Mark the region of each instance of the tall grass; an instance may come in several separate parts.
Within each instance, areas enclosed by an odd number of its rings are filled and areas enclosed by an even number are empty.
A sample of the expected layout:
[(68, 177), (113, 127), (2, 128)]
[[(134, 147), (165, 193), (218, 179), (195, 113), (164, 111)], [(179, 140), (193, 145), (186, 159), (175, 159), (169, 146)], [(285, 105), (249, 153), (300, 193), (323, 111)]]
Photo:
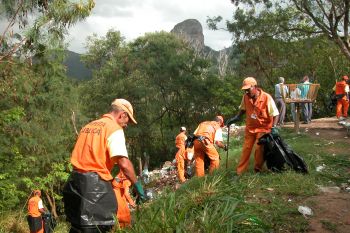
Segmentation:
[[(297, 210), (299, 205), (311, 204), (305, 203), (307, 198), (319, 193), (317, 185), (338, 185), (343, 182), (347, 182), (346, 171), (350, 166), (349, 154), (350, 144), (330, 143), (326, 140), (315, 139), (303, 134), (297, 135), (290, 131), (283, 131), (282, 135), (286, 142), (299, 154), (304, 158), (309, 167), (309, 174), (305, 175), (291, 171), (279, 173), (264, 172), (260, 174), (254, 174), (251, 167), (249, 172), (239, 177), (234, 172), (240, 157), (242, 139), (232, 141), (229, 159), (229, 171), (224, 170), (226, 154), (222, 155), (222, 168), (212, 175), (208, 175), (202, 178), (194, 178), (183, 185), (174, 192), (169, 190), (158, 199), (149, 204), (144, 205), (135, 211), (133, 218), (134, 222), (132, 229), (121, 230), (124, 232), (304, 232), (308, 231), (308, 222)], [(333, 148), (338, 148), (339, 153), (335, 156), (329, 152)], [(317, 172), (316, 167), (325, 164), (325, 169), (321, 172)]]
[[(307, 205), (312, 208), (312, 203), (306, 202), (307, 198), (318, 194), (318, 185), (327, 186), (339, 185), (350, 181), (348, 175), (350, 164), (349, 156), (350, 144), (329, 142), (329, 140), (315, 139), (303, 134), (297, 135), (290, 131), (283, 131), (282, 135), (286, 142), (299, 154), (304, 158), (309, 168), (309, 174), (304, 175), (291, 171), (280, 173), (273, 173), (266, 171), (259, 174), (254, 174), (252, 166), (248, 172), (241, 176), (236, 176), (235, 171), (240, 155), (242, 144), (242, 139), (232, 139), (229, 155), (229, 169), (225, 170), (226, 154), (222, 154), (221, 168), (213, 174), (200, 178), (193, 178), (174, 191), (170, 188), (166, 189), (156, 200), (144, 204), (133, 212), (133, 224), (132, 228), (114, 231), (116, 232), (150, 233), (167, 232), (203, 232), (207, 233), (228, 232), (308, 232), (308, 222), (297, 210), (299, 205)], [(56, 233), (68, 233), (67, 223), (61, 222), (55, 230)], [(5, 221), (10, 222), (18, 221), (15, 215), (8, 215)], [(12, 232), (5, 228), (4, 221), (0, 221), (0, 232)], [(19, 230), (13, 232), (22, 233), (26, 223), (23, 219)], [(320, 172), (316, 172), (316, 167), (321, 165), (325, 168)], [(253, 166), (253, 157), (251, 163)]]

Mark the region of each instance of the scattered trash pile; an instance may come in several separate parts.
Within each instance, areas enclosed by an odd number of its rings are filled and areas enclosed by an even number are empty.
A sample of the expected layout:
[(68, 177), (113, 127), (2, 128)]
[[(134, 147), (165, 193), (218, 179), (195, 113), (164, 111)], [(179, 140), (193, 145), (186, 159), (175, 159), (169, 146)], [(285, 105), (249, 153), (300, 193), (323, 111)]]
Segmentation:
[(175, 190), (178, 184), (177, 173), (176, 165), (176, 161), (166, 161), (163, 165), (161, 169), (157, 169), (150, 171), (147, 170), (149, 169), (144, 169), (142, 173), (142, 179), (145, 185), (145, 191), (148, 198), (152, 200), (152, 199), (156, 198), (156, 196), (160, 195), (165, 187), (170, 187), (174, 189)]
[[(243, 129), (244, 131), (244, 127), (233, 124), (231, 124), (230, 127), (229, 131), (230, 133), (230, 138), (232, 138), (239, 137), (240, 131), (241, 133)], [(223, 134), (226, 138), (227, 137), (227, 133), (228, 129), (226, 127), (224, 128), (223, 129)]]
[[(147, 196), (150, 200), (154, 199), (163, 192), (166, 187), (176, 190), (180, 185), (178, 181), (177, 174), (176, 161), (175, 159), (172, 161), (166, 161), (163, 165), (161, 169), (155, 169), (150, 172), (146, 166), (142, 172), (141, 178), (145, 186), (145, 192)], [(238, 138), (241, 131), (243, 127), (232, 124), (230, 127), (230, 137)], [(192, 163), (185, 168), (185, 173), (186, 178), (192, 177), (194, 172), (194, 163)], [(228, 128), (225, 127), (223, 131), (223, 137), (227, 136)]]

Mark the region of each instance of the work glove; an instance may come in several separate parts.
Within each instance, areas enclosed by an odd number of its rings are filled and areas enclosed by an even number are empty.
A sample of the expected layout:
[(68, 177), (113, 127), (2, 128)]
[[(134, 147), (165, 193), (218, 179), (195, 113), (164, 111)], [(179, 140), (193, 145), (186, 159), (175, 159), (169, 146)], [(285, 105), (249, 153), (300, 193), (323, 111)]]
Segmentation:
[(147, 200), (146, 196), (141, 183), (142, 182), (138, 181), (134, 184), (134, 189), (136, 192), (138, 196), (136, 201), (137, 203), (138, 204), (146, 202)]
[(226, 125), (229, 126), (236, 122), (240, 120), (240, 116), (238, 115), (235, 116), (231, 118), (226, 121)]
[(271, 135), (274, 137), (280, 136), (279, 135), (279, 131), (277, 127), (272, 127), (271, 131)]
[(228, 151), (228, 145), (224, 145), (224, 149), (223, 147), (224, 151)]

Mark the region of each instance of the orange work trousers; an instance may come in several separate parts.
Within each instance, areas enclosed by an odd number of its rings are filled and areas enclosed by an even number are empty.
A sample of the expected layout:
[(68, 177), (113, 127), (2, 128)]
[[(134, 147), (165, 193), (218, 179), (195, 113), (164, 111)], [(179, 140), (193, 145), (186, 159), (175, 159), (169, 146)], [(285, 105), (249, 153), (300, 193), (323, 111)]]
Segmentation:
[(184, 146), (183, 148), (179, 148), (178, 152), (176, 154), (175, 158), (177, 162), (178, 177), (181, 183), (186, 181), (185, 176), (185, 156), (186, 150)]
[(118, 207), (117, 212), (117, 216), (119, 224), (120, 227), (123, 228), (130, 226), (131, 226), (131, 216), (129, 207), (127, 201), (125, 197), (124, 190), (123, 188), (114, 187), (114, 191), (116, 196)]
[(204, 164), (204, 160), (205, 156), (208, 156), (210, 160), (209, 173), (211, 174), (215, 169), (219, 168), (220, 158), (220, 157), (213, 143), (205, 143), (195, 139), (194, 144), (194, 150), (195, 166), (196, 176), (201, 177), (205, 176)]
[(339, 99), (337, 100), (336, 113), (336, 117), (338, 118), (342, 116), (345, 117), (347, 117), (348, 113), (349, 105), (349, 101), (346, 100), (346, 97), (341, 98), (343, 99)]
[(263, 145), (258, 145), (257, 143), (258, 139), (263, 135), (267, 133), (266, 132), (254, 133), (250, 133), (250, 132), (246, 130), (245, 133), (243, 148), (241, 156), (240, 161), (237, 168), (237, 174), (239, 175), (246, 171), (248, 169), (250, 157), (254, 145), (255, 143), (255, 152), (254, 156), (255, 160), (254, 169), (257, 172), (261, 171), (262, 167), (264, 163), (263, 150)]

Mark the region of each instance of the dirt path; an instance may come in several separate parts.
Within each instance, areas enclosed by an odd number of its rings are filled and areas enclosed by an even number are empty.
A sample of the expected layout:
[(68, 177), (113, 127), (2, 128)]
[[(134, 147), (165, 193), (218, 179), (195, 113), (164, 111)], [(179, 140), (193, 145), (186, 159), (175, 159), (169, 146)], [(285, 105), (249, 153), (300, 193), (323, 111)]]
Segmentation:
[(314, 214), (309, 220), (309, 231), (307, 232), (318, 233), (334, 232), (341, 233), (350, 233), (350, 193), (339, 192), (341, 193), (323, 193), (317, 196), (311, 197), (306, 201), (310, 203), (314, 203), (312, 207)]
[[(325, 139), (338, 140), (343, 141), (350, 142), (350, 138), (347, 134), (347, 130), (342, 126), (337, 122), (339, 122), (336, 117), (333, 117), (329, 118), (325, 118), (315, 119), (309, 124), (300, 124), (300, 132), (302, 133), (306, 133), (313, 137), (315, 136), (320, 137)], [(285, 124), (284, 128), (288, 128), (292, 129), (294, 128), (294, 124), (295, 123), (289, 122)], [(350, 122), (350, 118), (346, 121)]]
[[(314, 196), (306, 200), (312, 207), (314, 215), (309, 218), (309, 233), (327, 233), (329, 232), (346, 233), (350, 232), (350, 192), (341, 191), (339, 192), (321, 192), (318, 196)], [(335, 142), (339, 142), (350, 143), (350, 137), (349, 137), (346, 129), (342, 126), (338, 124), (338, 120), (334, 117), (332, 118), (328, 118), (316, 119), (311, 122), (311, 124), (300, 124), (300, 132), (305, 133), (314, 138), (320, 138)], [(284, 128), (293, 128), (295, 124), (291, 123), (287, 123)], [(337, 153), (337, 148), (333, 148), (334, 152)]]

